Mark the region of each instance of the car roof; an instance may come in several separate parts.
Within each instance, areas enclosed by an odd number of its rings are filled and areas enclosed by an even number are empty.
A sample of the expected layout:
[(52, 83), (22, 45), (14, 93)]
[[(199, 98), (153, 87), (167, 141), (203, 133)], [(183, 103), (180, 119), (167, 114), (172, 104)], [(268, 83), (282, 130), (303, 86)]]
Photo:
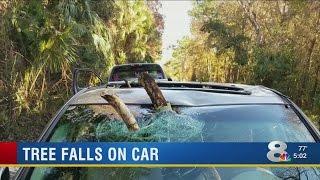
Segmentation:
[[(264, 87), (239, 84), (205, 83), (199, 83), (163, 82), (159, 81), (158, 84), (165, 98), (171, 105), (184, 106), (201, 106), (224, 105), (260, 104), (287, 104), (281, 97), (272, 91)], [(101, 96), (102, 93), (116, 94), (122, 99), (125, 104), (132, 105), (148, 105), (152, 104), (151, 100), (146, 92), (142, 87), (134, 86), (130, 88), (112, 84), (107, 87), (95, 87), (86, 89), (79, 92), (70, 102), (71, 105), (92, 104), (108, 104)], [(200, 84), (203, 88), (199, 88)]]

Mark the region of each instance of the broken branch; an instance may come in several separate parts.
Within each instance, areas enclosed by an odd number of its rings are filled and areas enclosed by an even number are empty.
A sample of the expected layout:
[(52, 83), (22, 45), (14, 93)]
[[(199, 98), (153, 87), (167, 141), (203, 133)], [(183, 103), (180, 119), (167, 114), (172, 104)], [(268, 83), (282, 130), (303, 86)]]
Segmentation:
[(113, 95), (107, 94), (102, 94), (101, 97), (107, 101), (109, 102), (109, 103), (116, 111), (121, 117), (122, 119), (125, 123), (129, 130), (136, 131), (140, 129), (138, 124), (135, 118), (132, 114), (128, 108), (122, 101), (118, 96), (111, 94)]
[(140, 74), (139, 79), (139, 83), (143, 86), (151, 100), (154, 106), (157, 110), (165, 108), (167, 108), (171, 110), (171, 106), (170, 105), (166, 100), (163, 95), (159, 87), (155, 81), (148, 73), (144, 72)]

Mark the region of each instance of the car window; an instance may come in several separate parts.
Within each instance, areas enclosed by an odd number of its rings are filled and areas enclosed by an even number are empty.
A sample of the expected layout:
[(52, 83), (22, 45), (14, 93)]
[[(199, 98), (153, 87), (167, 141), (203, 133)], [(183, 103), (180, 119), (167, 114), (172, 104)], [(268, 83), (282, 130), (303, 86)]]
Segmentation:
[(136, 79), (138, 78), (140, 73), (144, 72), (148, 72), (154, 79), (163, 79), (165, 78), (161, 67), (158, 65), (154, 65), (150, 64), (152, 65), (137, 65), (119, 66), (114, 68), (110, 77), (109, 81), (116, 81), (129, 80)]
[[(51, 142), (81, 142), (85, 141), (96, 142), (105, 142), (118, 141), (122, 142), (131, 141), (137, 142), (142, 141), (179, 142), (269, 142), (275, 140), (279, 140), (287, 142), (315, 142), (310, 133), (291, 108), (283, 105), (239, 105), (196, 107), (174, 107), (175, 112), (168, 111), (156, 112), (147, 107), (135, 106), (128, 106), (136, 118), (141, 128), (139, 132), (129, 132), (112, 107), (108, 105), (82, 105), (70, 107), (68, 111), (64, 114), (55, 128), (50, 139)], [(309, 168), (35, 168), (31, 175), (31, 179), (69, 178), (86, 179), (102, 178), (113, 179), (230, 179), (249, 179), (258, 175), (269, 177), (266, 179), (287, 179), (290, 177), (300, 177), (300, 179), (318, 179), (320, 176), (317, 169)]]

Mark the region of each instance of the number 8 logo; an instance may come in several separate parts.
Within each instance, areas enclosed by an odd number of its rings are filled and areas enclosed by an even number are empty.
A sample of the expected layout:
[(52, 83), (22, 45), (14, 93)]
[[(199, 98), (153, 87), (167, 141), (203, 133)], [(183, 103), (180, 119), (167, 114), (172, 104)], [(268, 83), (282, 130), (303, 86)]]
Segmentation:
[(286, 143), (279, 141), (273, 141), (268, 144), (269, 151), (270, 150), (267, 154), (267, 157), (270, 161), (275, 162), (280, 162), (280, 158), (275, 156), (277, 154), (288, 153), (285, 151), (287, 148), (287, 147)]

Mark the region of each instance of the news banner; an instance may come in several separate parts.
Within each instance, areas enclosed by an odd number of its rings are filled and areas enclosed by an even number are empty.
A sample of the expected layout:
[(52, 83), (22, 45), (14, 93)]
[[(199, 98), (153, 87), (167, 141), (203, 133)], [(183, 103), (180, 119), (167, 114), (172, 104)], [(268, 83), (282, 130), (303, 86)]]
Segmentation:
[(102, 143), (98, 142), (60, 143), (52, 143), (0, 142), (0, 166), (84, 166), (105, 166), (109, 167), (118, 166), (178, 166), (182, 167), (191, 166), (227, 166), (244, 165), (289, 166), (319, 166), (320, 162), (320, 143), (287, 143), (279, 141), (273, 141), (269, 143), (212, 143), (208, 142), (204, 143), (167, 143), (145, 142), (122, 142)]

